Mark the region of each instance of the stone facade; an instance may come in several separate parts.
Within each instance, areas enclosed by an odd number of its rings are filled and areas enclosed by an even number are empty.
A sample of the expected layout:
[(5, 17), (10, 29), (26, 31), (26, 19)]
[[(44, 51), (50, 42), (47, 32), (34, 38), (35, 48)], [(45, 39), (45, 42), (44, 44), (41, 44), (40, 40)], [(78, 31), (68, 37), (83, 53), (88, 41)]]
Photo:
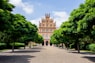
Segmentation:
[(41, 18), (43, 19), (39, 22), (39, 26), (38, 30), (39, 34), (41, 34), (43, 36), (44, 40), (44, 45), (46, 45), (50, 44), (50, 37), (55, 29), (56, 29), (56, 22), (54, 22), (54, 20), (50, 18), (50, 14), (45, 14), (45, 18)]

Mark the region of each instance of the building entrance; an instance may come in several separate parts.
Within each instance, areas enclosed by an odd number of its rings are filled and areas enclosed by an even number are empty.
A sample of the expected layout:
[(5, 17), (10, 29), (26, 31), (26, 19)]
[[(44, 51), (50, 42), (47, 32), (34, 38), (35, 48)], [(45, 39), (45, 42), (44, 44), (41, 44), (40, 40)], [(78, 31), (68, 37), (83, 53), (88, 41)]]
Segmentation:
[(46, 46), (48, 46), (48, 41), (46, 41)]

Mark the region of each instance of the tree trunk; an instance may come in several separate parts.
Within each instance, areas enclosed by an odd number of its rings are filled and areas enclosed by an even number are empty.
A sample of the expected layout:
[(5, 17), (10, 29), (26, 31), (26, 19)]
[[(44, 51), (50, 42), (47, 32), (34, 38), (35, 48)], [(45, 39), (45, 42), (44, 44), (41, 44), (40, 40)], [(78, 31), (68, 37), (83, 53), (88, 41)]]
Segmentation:
[(24, 49), (26, 49), (26, 43), (24, 43)]
[(15, 42), (13, 42), (12, 48), (12, 52), (14, 52)]
[(78, 53), (80, 53), (80, 49), (79, 42), (77, 42), (77, 47)]
[(62, 44), (62, 49), (63, 47), (63, 42)]
[(27, 49), (25, 47), (24, 45), (24, 49)]
[(29, 42), (29, 47), (31, 50), (31, 42)]
[(68, 43), (65, 44), (66, 46), (67, 51), (69, 48)]

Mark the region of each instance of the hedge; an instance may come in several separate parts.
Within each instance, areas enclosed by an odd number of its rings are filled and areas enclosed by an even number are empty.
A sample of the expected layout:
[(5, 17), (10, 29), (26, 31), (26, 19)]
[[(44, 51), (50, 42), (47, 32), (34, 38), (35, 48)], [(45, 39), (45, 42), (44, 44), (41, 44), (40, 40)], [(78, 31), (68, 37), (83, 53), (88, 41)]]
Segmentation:
[(89, 45), (89, 49), (94, 52), (95, 52), (95, 43)]
[(6, 48), (6, 44), (4, 43), (0, 43), (0, 49), (5, 49)]
[[(15, 48), (18, 48), (26, 46), (24, 44), (24, 43), (15, 42)], [(14, 43), (10, 43), (11, 47), (13, 44)]]

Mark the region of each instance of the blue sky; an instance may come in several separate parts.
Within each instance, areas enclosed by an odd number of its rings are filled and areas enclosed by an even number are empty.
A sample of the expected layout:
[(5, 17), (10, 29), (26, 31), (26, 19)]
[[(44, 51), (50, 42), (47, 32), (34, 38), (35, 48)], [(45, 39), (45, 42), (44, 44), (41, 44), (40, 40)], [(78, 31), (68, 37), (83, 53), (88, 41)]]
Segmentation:
[(84, 3), (84, 0), (9, 0), (10, 2), (11, 3), (15, 5), (16, 6), (13, 11), (13, 13), (19, 13), (25, 16), (27, 20), (31, 22), (32, 23), (36, 24), (38, 27), (38, 24), (42, 17), (43, 19), (45, 14), (46, 13), (50, 13), (52, 19), (53, 18), (55, 22), (56, 20), (56, 24), (58, 28), (61, 24), (63, 22), (67, 20), (72, 10), (78, 8), (78, 6), (82, 3)]

